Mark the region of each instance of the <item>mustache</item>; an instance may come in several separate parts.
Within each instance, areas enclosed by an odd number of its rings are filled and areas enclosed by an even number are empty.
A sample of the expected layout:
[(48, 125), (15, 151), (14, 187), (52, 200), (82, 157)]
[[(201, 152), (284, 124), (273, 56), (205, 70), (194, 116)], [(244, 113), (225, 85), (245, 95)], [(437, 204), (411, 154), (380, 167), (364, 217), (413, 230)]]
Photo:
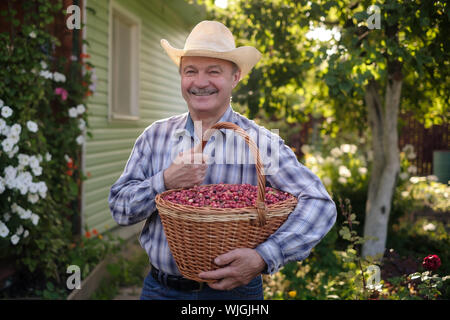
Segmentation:
[(212, 94), (217, 92), (218, 90), (214, 88), (192, 88), (188, 91), (193, 94)]

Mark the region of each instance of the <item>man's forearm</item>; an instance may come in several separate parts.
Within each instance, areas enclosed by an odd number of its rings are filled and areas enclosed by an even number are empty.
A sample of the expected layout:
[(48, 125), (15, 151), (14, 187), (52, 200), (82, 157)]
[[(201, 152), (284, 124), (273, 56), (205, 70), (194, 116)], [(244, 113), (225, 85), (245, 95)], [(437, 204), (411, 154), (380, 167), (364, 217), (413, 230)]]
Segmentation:
[(126, 180), (126, 176), (122, 177), (112, 186), (109, 198), (109, 206), (115, 221), (120, 225), (129, 225), (137, 223), (149, 217), (150, 215), (156, 208), (155, 198), (157, 194), (166, 190), (164, 185), (163, 170), (155, 175), (145, 180)]
[(295, 210), (290, 215), (287, 221), (265, 242), (259, 245), (256, 250), (267, 264), (267, 269), (263, 272), (271, 274), (276, 272), (289, 261), (301, 261), (308, 257), (312, 249), (328, 232), (334, 224), (336, 217), (336, 207), (333, 201), (326, 199), (319, 199), (306, 195), (300, 197), (299, 202)]

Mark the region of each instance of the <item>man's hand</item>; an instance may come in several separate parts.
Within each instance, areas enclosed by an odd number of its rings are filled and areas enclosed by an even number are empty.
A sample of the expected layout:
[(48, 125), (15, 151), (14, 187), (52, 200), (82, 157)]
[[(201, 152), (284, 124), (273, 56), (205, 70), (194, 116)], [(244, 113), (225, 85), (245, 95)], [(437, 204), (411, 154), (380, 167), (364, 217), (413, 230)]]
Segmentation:
[(206, 280), (219, 280), (219, 281), (207, 284), (212, 288), (218, 290), (230, 290), (236, 287), (248, 284), (253, 279), (260, 274), (266, 268), (266, 264), (256, 250), (247, 248), (239, 248), (241, 249), (236, 249), (217, 257), (214, 261), (216, 264), (223, 267), (213, 271), (199, 273), (199, 277)]
[(181, 153), (174, 159), (173, 163), (163, 172), (165, 186), (167, 190), (179, 188), (189, 188), (202, 183), (205, 177), (208, 166), (206, 163), (208, 156), (201, 153), (197, 153), (194, 151), (195, 147), (192, 149)]

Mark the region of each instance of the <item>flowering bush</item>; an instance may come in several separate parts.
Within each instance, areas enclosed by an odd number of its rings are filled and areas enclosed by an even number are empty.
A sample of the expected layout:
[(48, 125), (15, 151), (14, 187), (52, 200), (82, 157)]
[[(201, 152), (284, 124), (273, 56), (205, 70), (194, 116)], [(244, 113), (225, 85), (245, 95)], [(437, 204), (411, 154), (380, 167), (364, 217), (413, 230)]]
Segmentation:
[(0, 259), (14, 263), (18, 273), (34, 272), (45, 278), (61, 281), (60, 273), (65, 273), (65, 265), (67, 261), (66, 249), (72, 238), (72, 220), (79, 210), (77, 202), (81, 180), (85, 178), (80, 170), (80, 155), (85, 132), (88, 127), (85, 100), (90, 91), (92, 73), (85, 68), (89, 65), (80, 57), (72, 56), (71, 62), (64, 59), (55, 59), (55, 47), (59, 45), (59, 41), (47, 32), (46, 26), (53, 21), (54, 15), (61, 14), (61, 3), (54, 3), (42, 0), (23, 3), (23, 21), (18, 20), (16, 11), (10, 8), (7, 16), (12, 30), (8, 33), (0, 33), (0, 129)]
[(437, 177), (432, 175), (425, 177), (420, 177), (412, 176), (399, 187), (397, 191), (397, 203), (411, 211), (415, 209), (420, 209), (424, 207), (428, 207), (438, 212), (446, 212), (450, 206), (450, 185), (437, 182)]

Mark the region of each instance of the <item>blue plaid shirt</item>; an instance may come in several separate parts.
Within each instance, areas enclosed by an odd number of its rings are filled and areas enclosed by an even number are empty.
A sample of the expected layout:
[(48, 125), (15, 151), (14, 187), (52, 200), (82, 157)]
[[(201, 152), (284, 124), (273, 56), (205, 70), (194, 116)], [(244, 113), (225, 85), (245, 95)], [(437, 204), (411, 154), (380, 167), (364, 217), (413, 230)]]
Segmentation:
[[(136, 141), (123, 173), (111, 188), (109, 196), (109, 206), (114, 220), (120, 225), (131, 225), (147, 219), (139, 239), (141, 245), (147, 253), (152, 264), (157, 268), (169, 274), (181, 275), (170, 251), (159, 215), (156, 209), (155, 198), (157, 194), (166, 191), (162, 172), (169, 167), (180, 151), (189, 149), (201, 141), (194, 133), (194, 124), (188, 112), (186, 113), (157, 121), (146, 128)], [(234, 111), (230, 105), (218, 122), (226, 121), (235, 123), (247, 132), (263, 132), (255, 138), (259, 149), (264, 144), (272, 147), (274, 140), (279, 150), (279, 162), (275, 171), (265, 162), (266, 178), (267, 185), (292, 194), (298, 198), (298, 204), (285, 223), (263, 243), (255, 248), (267, 264), (266, 273), (273, 274), (289, 261), (306, 259), (313, 247), (327, 234), (336, 221), (336, 207), (319, 178), (298, 161), (294, 153), (279, 136)], [(208, 167), (203, 184), (213, 184), (220, 183), (257, 185), (257, 176), (254, 164), (238, 162), (232, 163), (211, 163)], [(214, 143), (215, 138), (211, 138), (203, 150), (207, 154), (207, 147)], [(223, 134), (231, 130), (220, 129)], [(228, 135), (224, 134), (223, 138), (225, 143)], [(269, 154), (272, 148), (268, 147)]]

